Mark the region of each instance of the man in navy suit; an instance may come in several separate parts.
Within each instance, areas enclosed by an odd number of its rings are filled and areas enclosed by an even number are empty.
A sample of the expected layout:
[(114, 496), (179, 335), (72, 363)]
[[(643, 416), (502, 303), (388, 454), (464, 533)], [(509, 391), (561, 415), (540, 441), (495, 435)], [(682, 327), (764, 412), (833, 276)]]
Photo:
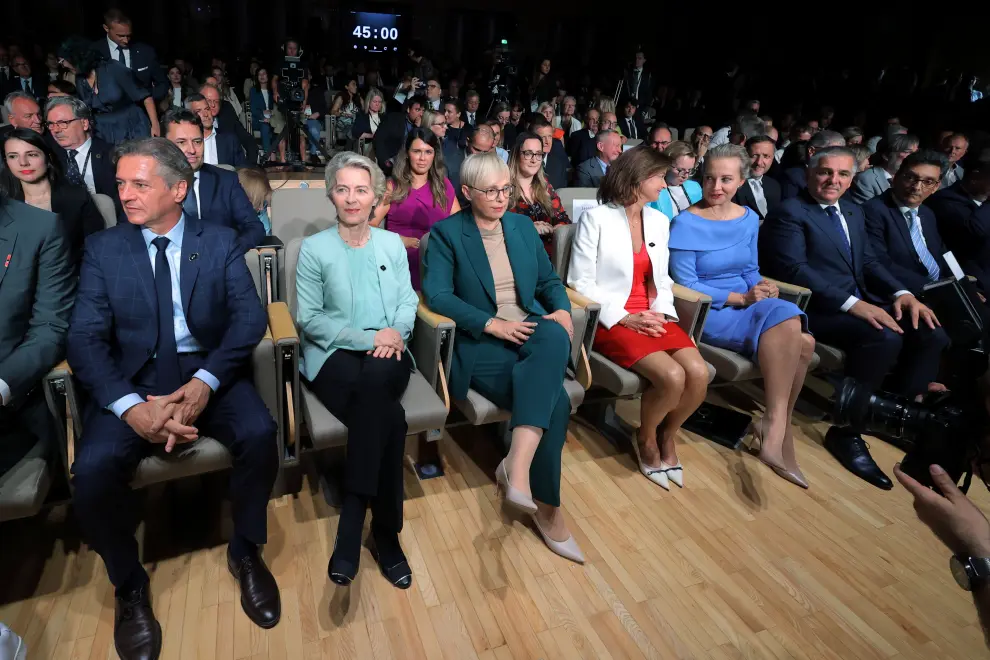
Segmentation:
[(23, 91), (42, 103), (47, 96), (48, 81), (46, 77), (33, 74), (30, 62), (25, 56), (19, 54), (12, 58), (10, 66), (13, 74), (0, 92), (0, 97), (14, 91)]
[(194, 172), (195, 179), (192, 189), (182, 205), (186, 213), (210, 223), (223, 225), (235, 229), (238, 235), (238, 245), (242, 253), (261, 244), (267, 236), (264, 227), (240, 184), (236, 174), (204, 163), (204, 143), (202, 123), (199, 117), (191, 111), (183, 109), (172, 109), (163, 117), (162, 126), (168, 140), (176, 144), (185, 155)]
[(203, 126), (204, 138), (204, 163), (208, 165), (230, 165), (236, 167), (242, 166), (246, 163), (243, 150), (233, 133), (222, 133), (216, 130), (215, 119), (212, 113), (208, 99), (202, 94), (197, 93), (188, 95), (185, 102), (186, 108), (196, 113), (199, 117)]
[[(244, 150), (247, 157), (247, 163), (254, 165), (258, 164), (258, 145), (252, 133), (245, 128), (230, 102), (222, 99), (219, 89), (214, 85), (208, 83), (201, 86), (198, 91), (207, 101), (213, 120), (213, 129), (220, 135), (232, 136)], [(230, 146), (226, 146), (225, 149), (229, 150)], [(229, 139), (225, 140), (229, 143)]]
[(990, 205), (987, 200), (990, 190), (990, 148), (969, 150), (963, 160), (964, 170), (963, 179), (949, 187), (934, 193), (926, 203), (935, 213), (938, 229), (947, 246), (953, 253), (966, 273), (975, 277), (985, 296), (990, 290)]
[(170, 86), (163, 70), (158, 62), (155, 50), (147, 44), (132, 42), (132, 26), (130, 18), (118, 9), (110, 9), (105, 13), (103, 27), (106, 37), (95, 42), (92, 47), (106, 59), (116, 61), (132, 71), (134, 78), (139, 85), (150, 93), (156, 102), (161, 101), (168, 93)]
[(622, 135), (630, 139), (640, 139), (645, 142), (648, 136), (646, 127), (643, 121), (642, 116), (638, 111), (638, 101), (634, 98), (630, 98), (626, 100), (624, 107), (624, 115), (620, 125)]
[[(863, 213), (858, 205), (840, 200), (851, 184), (856, 171), (856, 156), (845, 147), (828, 147), (817, 151), (809, 160), (806, 191), (782, 203), (760, 228), (761, 265), (770, 276), (813, 290), (807, 312), (809, 328), (819, 342), (841, 348), (846, 354), (845, 373), (875, 390), (879, 388), (890, 370), (896, 371), (892, 382), (900, 393), (912, 397), (926, 392), (938, 373), (940, 355), (950, 342), (932, 312), (883, 266), (874, 253), (867, 234)], [(842, 465), (871, 484), (889, 490), (893, 484), (872, 459), (862, 438), (850, 429), (832, 427), (826, 435), (825, 446)]]
[(544, 151), (544, 171), (548, 181), (554, 189), (559, 189), (567, 186), (569, 161), (561, 141), (553, 139), (554, 127), (541, 115), (534, 115), (528, 130), (540, 137)]
[(891, 188), (861, 206), (866, 218), (866, 226), (875, 255), (893, 276), (916, 295), (921, 296), (924, 286), (952, 274), (943, 257), (946, 251), (937, 227), (934, 213), (922, 203), (936, 190), (948, 167), (946, 156), (934, 150), (921, 150), (906, 157), (891, 182)]
[(121, 659), (159, 657), (162, 633), (151, 606), (148, 577), (140, 562), (134, 532), (137, 521), (136, 497), (129, 484), (141, 459), (158, 452), (170, 453), (201, 436), (210, 436), (230, 450), (233, 466), (230, 485), (235, 530), (227, 551), (227, 566), (240, 585), (242, 607), (252, 622), (271, 629), (280, 618), (279, 588), (258, 552), (267, 539), (266, 508), (278, 469), (276, 425), (250, 380), (250, 356), (266, 331), (267, 319), (233, 230), (186, 215), (181, 204), (192, 186), (193, 173), (180, 149), (161, 137), (128, 142), (118, 147), (117, 178), (128, 222), (92, 235), (86, 244), (75, 305), (68, 335), (68, 361), (87, 396), (79, 447), (73, 467), (74, 505), (84, 536), (103, 559), (116, 593), (114, 643)]
[(746, 182), (738, 188), (733, 201), (738, 204), (748, 207), (758, 215), (761, 221), (765, 220), (768, 214), (776, 210), (781, 201), (781, 191), (779, 183), (772, 177), (768, 175), (768, 171), (774, 163), (775, 143), (769, 135), (760, 135), (747, 139), (745, 146), (750, 158), (750, 167), (749, 176)]

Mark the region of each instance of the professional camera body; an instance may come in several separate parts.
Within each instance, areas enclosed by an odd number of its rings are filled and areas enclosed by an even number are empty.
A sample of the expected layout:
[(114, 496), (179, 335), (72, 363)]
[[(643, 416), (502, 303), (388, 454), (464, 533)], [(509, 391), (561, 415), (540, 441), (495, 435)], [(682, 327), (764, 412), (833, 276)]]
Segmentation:
[(901, 470), (924, 485), (935, 488), (928, 469), (933, 463), (941, 466), (956, 484), (965, 474), (966, 480), (962, 488), (966, 492), (971, 481), (973, 461), (980, 462), (982, 440), (988, 430), (988, 418), (977, 380), (987, 369), (987, 355), (981, 346), (967, 350), (949, 352), (949, 391), (927, 394), (919, 404), (911, 398), (883, 392), (874, 392), (852, 378), (846, 378), (837, 388), (834, 401), (833, 420), (836, 425), (852, 427), (858, 432), (876, 435), (906, 445), (907, 452), (901, 463)]
[(514, 89), (518, 76), (518, 67), (512, 63), (508, 53), (497, 50), (494, 54), (494, 61), (491, 78), (487, 85), (492, 95), (493, 103), (500, 102), (508, 103), (514, 95)]
[(289, 112), (300, 111), (306, 94), (302, 88), (302, 81), (305, 76), (305, 68), (301, 61), (301, 57), (285, 55), (278, 81), (279, 98)]

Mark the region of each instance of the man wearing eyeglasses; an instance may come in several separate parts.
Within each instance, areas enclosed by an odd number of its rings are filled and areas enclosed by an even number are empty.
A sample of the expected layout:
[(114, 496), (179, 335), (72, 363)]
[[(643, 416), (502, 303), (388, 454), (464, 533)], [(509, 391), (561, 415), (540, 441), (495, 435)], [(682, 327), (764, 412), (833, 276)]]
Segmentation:
[(650, 128), (648, 143), (651, 149), (662, 153), (672, 142), (672, 134), (665, 122), (658, 122)]
[(866, 227), (874, 252), (887, 269), (917, 297), (926, 285), (952, 273), (942, 256), (946, 253), (932, 210), (923, 204), (937, 189), (948, 166), (947, 158), (937, 151), (925, 149), (914, 153), (905, 158), (891, 182), (891, 187), (881, 195), (870, 200), (862, 206), (866, 220)]
[(427, 81), (426, 88), (427, 103), (429, 108), (435, 112), (441, 111), (441, 86), (438, 80), (432, 78)]
[(91, 109), (76, 97), (54, 97), (48, 100), (45, 110), (48, 130), (59, 147), (56, 151), (66, 177), (72, 183), (85, 185), (89, 192), (107, 195), (114, 201), (118, 218), (123, 218), (123, 210), (119, 199), (116, 182), (116, 170), (112, 156), (113, 146), (92, 135)]
[(21, 91), (38, 100), (43, 100), (47, 95), (47, 81), (44, 77), (33, 75), (31, 65), (25, 56), (17, 55), (12, 58), (10, 63), (11, 75), (4, 90), (4, 94), (16, 91)]

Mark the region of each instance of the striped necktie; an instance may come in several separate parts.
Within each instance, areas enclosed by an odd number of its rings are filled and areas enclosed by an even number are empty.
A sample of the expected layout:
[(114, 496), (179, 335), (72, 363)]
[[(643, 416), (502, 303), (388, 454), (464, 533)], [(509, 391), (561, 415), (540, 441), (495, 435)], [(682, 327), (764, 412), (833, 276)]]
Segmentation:
[(930, 281), (937, 281), (940, 276), (940, 270), (935, 260), (924, 242), (921, 223), (918, 213), (916, 209), (908, 209), (904, 216), (908, 219), (911, 241), (922, 264), (928, 272)]

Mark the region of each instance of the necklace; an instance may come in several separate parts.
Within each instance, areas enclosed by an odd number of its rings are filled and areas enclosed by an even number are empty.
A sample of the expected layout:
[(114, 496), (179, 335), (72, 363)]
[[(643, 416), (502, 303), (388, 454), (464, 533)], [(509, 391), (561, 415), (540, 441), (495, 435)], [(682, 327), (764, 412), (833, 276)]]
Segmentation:
[(365, 227), (365, 232), (356, 241), (347, 239), (340, 231), (339, 224), (338, 225), (338, 233), (347, 246), (358, 248), (364, 246), (369, 240), (371, 235), (370, 228)]

